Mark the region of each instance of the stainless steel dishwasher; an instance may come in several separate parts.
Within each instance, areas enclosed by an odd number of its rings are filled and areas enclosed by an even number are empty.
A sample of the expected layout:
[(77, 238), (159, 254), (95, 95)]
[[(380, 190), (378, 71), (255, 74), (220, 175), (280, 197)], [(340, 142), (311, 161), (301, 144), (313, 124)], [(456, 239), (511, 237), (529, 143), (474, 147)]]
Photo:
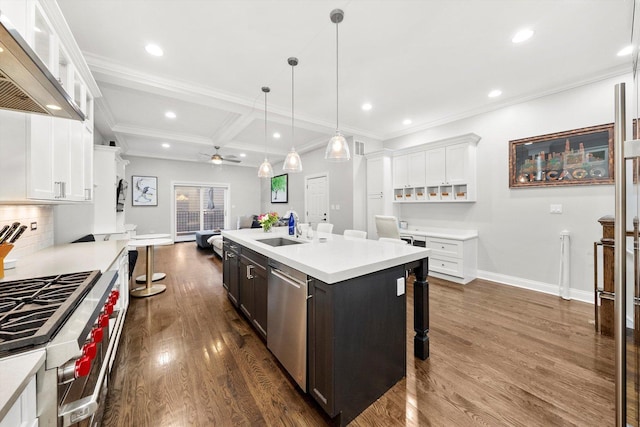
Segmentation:
[(307, 392), (307, 298), (308, 294), (307, 275), (271, 259), (269, 262), (267, 323), (268, 327), (267, 346), (302, 389)]

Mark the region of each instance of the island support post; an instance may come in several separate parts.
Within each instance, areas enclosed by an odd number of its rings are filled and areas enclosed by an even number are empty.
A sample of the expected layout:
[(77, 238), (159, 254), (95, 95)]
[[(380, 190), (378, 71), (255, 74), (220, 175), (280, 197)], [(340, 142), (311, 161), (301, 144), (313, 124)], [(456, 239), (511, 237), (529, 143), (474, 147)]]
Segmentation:
[(414, 329), (415, 333), (414, 342), (414, 356), (422, 360), (426, 360), (429, 356), (429, 339), (428, 335), (429, 329), (429, 287), (427, 278), (428, 268), (428, 258), (424, 258), (408, 265), (407, 267), (412, 269), (415, 276), (414, 287)]

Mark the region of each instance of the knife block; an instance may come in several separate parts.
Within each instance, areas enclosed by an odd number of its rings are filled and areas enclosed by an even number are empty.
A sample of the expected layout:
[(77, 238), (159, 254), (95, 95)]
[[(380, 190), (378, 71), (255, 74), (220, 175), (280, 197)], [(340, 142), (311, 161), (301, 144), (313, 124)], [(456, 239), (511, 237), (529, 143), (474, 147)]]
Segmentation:
[(9, 252), (13, 249), (14, 245), (13, 244), (3, 243), (5, 244), (0, 244), (0, 279), (4, 279), (4, 259)]

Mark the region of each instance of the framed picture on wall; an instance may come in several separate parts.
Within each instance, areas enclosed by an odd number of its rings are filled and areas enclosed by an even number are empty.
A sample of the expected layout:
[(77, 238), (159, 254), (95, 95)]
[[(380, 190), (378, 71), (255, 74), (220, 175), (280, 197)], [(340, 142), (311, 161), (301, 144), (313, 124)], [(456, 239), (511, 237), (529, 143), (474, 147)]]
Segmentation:
[(157, 193), (157, 177), (151, 176), (132, 176), (132, 206), (158, 206)]
[(510, 188), (553, 186), (607, 184), (614, 184), (613, 131), (613, 124), (606, 124), (545, 135), (510, 141), (509, 178), (509, 184)]
[(271, 203), (288, 203), (288, 174), (282, 174), (271, 178)]

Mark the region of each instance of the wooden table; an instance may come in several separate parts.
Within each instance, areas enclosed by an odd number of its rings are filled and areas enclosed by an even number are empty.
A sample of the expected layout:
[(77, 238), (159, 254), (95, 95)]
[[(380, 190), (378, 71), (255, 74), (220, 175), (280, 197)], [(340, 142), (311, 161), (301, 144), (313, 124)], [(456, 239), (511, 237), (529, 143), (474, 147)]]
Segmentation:
[(166, 290), (166, 286), (162, 284), (153, 283), (154, 246), (159, 245), (169, 245), (173, 243), (172, 239), (168, 238), (151, 238), (149, 239), (133, 239), (128, 242), (128, 246), (139, 247), (146, 247), (146, 253), (147, 257), (146, 262), (146, 271), (145, 280), (146, 286), (142, 288), (135, 289), (130, 292), (131, 296), (136, 297), (147, 297), (158, 294)]
[[(157, 233), (153, 234), (146, 234), (131, 236), (130, 238), (135, 240), (158, 239), (163, 239), (170, 238), (170, 234), (166, 233)], [(152, 280), (153, 282), (161, 280), (165, 278), (166, 274), (162, 272), (152, 272)], [(136, 283), (146, 283), (146, 274), (135, 277)]]

